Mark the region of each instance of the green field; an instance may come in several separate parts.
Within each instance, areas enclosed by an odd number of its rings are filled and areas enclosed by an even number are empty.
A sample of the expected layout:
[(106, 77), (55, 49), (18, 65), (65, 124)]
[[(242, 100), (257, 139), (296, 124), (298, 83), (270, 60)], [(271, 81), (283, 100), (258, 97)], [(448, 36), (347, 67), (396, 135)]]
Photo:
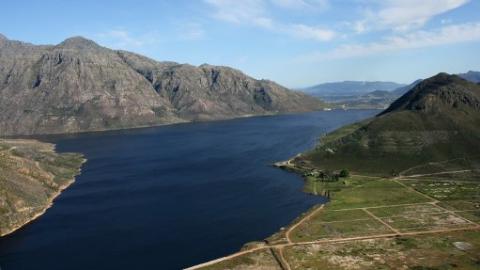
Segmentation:
[(428, 202), (431, 200), (417, 193), (407, 189), (401, 185), (393, 181), (386, 179), (365, 178), (359, 177), (353, 177), (345, 181), (345, 187), (336, 193), (333, 193), (332, 200), (328, 205), (328, 209), (362, 208), (363, 207), (382, 206), (404, 204)]
[(366, 216), (365, 219), (358, 220), (324, 223), (315, 221), (306, 222), (297, 228), (295, 230), (292, 234), (292, 241), (296, 242), (311, 241), (334, 238), (344, 238), (360, 236), (393, 233), (386, 226), (370, 217)]
[[(410, 178), (404, 180), (354, 176), (335, 182), (323, 182), (312, 176), (306, 178), (306, 190), (330, 190), (331, 200), (324, 208), (314, 208), (296, 219), (292, 224), (267, 239), (267, 245), (260, 243), (251, 245), (247, 248), (262, 248), (259, 250), (203, 269), (280, 269), (280, 263), (272, 254), (269, 247), (274, 248), (277, 259), (281, 248), (284, 259), (292, 269), (437, 269), (476, 269), (480, 260), (480, 226), (476, 222), (480, 222), (480, 201), (477, 197), (480, 181), (465, 180), (467, 176), (472, 177), (475, 173), (457, 175), (457, 181), (453, 174), (438, 182), (428, 178)], [(288, 230), (290, 239), (285, 235)]]

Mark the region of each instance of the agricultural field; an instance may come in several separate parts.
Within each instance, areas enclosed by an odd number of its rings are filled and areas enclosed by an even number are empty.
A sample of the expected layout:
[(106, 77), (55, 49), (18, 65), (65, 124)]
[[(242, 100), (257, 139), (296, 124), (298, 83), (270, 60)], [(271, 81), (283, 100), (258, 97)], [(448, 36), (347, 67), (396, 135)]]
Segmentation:
[(327, 270), (342, 269), (419, 269), (479, 269), (480, 251), (480, 234), (476, 231), (439, 234), (401, 237), (336, 243), (318, 244), (295, 246), (285, 248), (284, 255), (290, 265), (290, 269), (323, 269)]
[[(315, 148), (279, 165), (279, 167), (299, 173), (305, 177), (305, 191), (315, 195), (327, 196), (330, 200), (326, 205), (313, 209), (267, 240), (266, 248), (279, 250), (277, 258), (281, 269), (413, 269), (417, 270), (480, 269), (480, 157), (478, 151), (480, 128), (479, 100), (480, 86), (450, 75), (442, 73), (422, 81), (380, 114), (366, 121), (343, 127), (322, 137)], [(350, 177), (325, 181), (325, 173), (339, 171), (350, 171)], [(243, 269), (240, 264), (228, 269)]]
[(389, 179), (365, 176), (353, 176), (334, 182), (323, 182), (314, 177), (305, 177), (306, 190), (312, 193), (329, 194), (331, 201), (325, 205), (315, 207), (292, 222), (290, 226), (283, 228), (260, 244), (244, 248), (241, 252), (212, 263), (191, 269), (393, 269), (480, 269), (480, 180), (476, 171), (438, 175), (433, 174), (414, 177), (408, 176)]

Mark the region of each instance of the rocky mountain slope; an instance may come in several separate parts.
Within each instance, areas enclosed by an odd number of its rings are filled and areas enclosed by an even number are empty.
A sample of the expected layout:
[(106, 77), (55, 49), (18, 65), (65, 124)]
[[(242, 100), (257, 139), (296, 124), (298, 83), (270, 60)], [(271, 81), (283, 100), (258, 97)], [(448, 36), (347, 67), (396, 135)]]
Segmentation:
[(51, 205), (52, 201), (59, 193), (73, 182), (75, 175), (79, 173), (79, 169), (84, 160), (82, 156), (78, 154), (59, 154), (55, 153), (53, 145), (29, 140), (0, 140), (0, 236), (10, 233), (44, 213), (47, 208)]
[(204, 65), (198, 67), (170, 62), (159, 62), (133, 53), (112, 50), (100, 46), (90, 40), (80, 37), (70, 38), (55, 46), (45, 45), (41, 46), (10, 40), (0, 35), (0, 136), (11, 135), (81, 132), (155, 125), (180, 122), (223, 119), (251, 115), (309, 111), (321, 108), (324, 104), (316, 99), (287, 89), (273, 82), (265, 80), (256, 80), (233, 68)]
[(347, 168), (356, 172), (389, 174), (401, 172), (406, 169), (417, 165), (448, 160), (457, 159), (467, 163), (478, 163), (478, 147), (480, 143), (480, 86), (456, 76), (441, 73), (420, 83), (396, 101), (387, 109), (376, 117), (366, 121), (342, 128), (321, 139), (321, 144), (314, 150), (303, 156), (300, 160), (313, 163), (320, 168), (334, 169)]

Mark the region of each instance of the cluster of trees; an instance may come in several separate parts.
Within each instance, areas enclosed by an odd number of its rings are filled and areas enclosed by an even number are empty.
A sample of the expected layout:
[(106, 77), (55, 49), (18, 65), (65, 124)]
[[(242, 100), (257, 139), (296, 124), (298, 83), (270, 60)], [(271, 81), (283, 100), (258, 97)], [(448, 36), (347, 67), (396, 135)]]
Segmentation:
[(318, 178), (320, 181), (325, 182), (335, 182), (339, 180), (341, 179), (339, 178), (346, 178), (350, 176), (350, 172), (345, 169), (343, 169), (340, 171), (333, 172), (328, 170), (320, 171), (314, 170), (306, 174), (306, 176), (312, 176)]

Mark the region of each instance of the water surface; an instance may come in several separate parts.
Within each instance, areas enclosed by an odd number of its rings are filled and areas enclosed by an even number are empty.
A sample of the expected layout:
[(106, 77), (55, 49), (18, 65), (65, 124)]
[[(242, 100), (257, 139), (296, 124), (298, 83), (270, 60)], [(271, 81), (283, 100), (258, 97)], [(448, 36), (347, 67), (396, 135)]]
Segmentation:
[(264, 239), (317, 203), (323, 203), (325, 199), (303, 193), (301, 177), (272, 167), (273, 162), (286, 159), (313, 146), (318, 136), (346, 124), (370, 117), (379, 111), (373, 110), (351, 110), (249, 118), (215, 122), (173, 125), (153, 128), (76, 135), (44, 137), (40, 139), (56, 143), (58, 151), (83, 152), (88, 160), (76, 182), (56, 199), (53, 207), (37, 220), (11, 235), (0, 239), (0, 268), (4, 270), (35, 269), (159, 269), (166, 270), (186, 267), (235, 252), (246, 242)]

